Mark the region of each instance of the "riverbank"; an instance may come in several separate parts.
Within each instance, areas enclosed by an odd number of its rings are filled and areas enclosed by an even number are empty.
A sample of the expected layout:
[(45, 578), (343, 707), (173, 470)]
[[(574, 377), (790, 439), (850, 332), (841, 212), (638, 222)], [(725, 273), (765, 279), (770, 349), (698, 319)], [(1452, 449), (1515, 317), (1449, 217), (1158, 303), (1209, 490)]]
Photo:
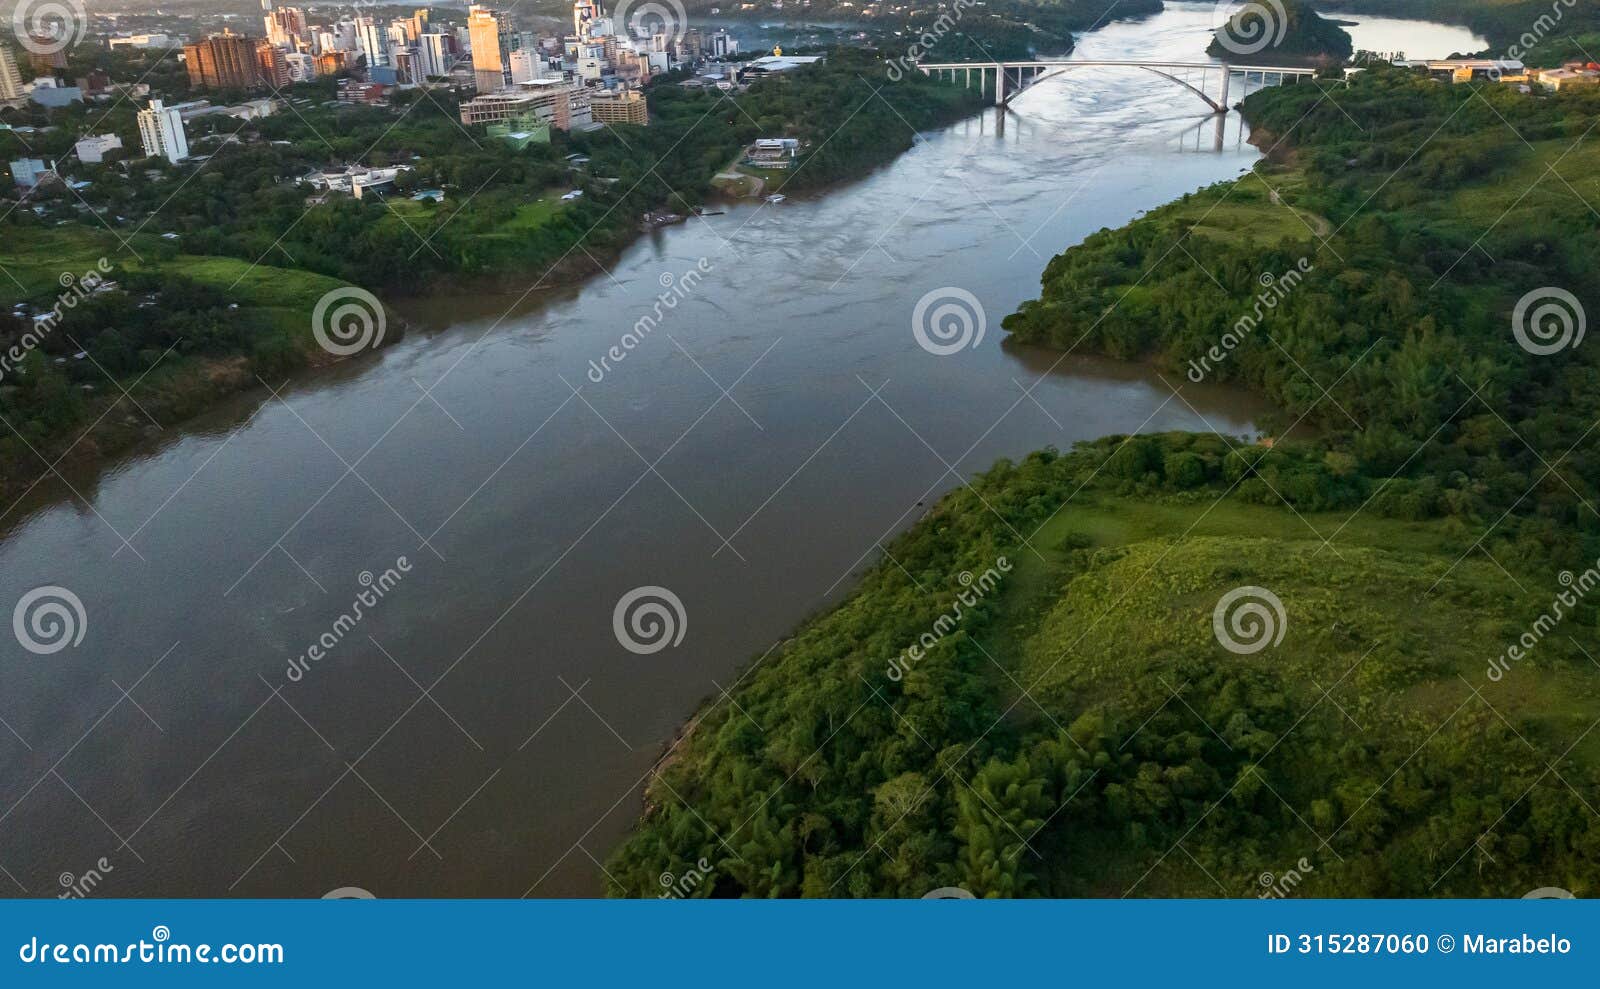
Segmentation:
[[(1071, 72), (1024, 96), (1000, 132), (992, 110), (924, 136), (910, 153), (823, 196), (793, 195), (780, 209), (749, 203), (633, 241), (600, 277), (542, 297), (502, 319), (510, 300), (441, 312), (380, 356), (296, 376), (277, 401), (237, 395), (92, 479), (41, 483), (21, 524), (0, 543), (0, 602), (47, 584), (73, 589), (91, 617), (82, 649), (17, 665), (0, 712), (34, 750), (13, 749), (25, 787), (121, 698), (106, 678), (129, 687), (165, 731), (119, 707), (59, 770), (145, 858), (116, 862), (119, 894), (318, 896), (335, 874), (382, 897), (595, 896), (606, 889), (600, 861), (635, 824), (643, 782), (664, 742), (774, 644), (842, 600), (897, 537), (945, 493), (1001, 459), (1115, 433), (1213, 430), (1253, 436), (1267, 405), (1243, 389), (1189, 383), (1128, 364), (1006, 343), (997, 320), (1039, 290), (1038, 271), (1049, 254), (1256, 162), (1232, 115), (1201, 118), (1166, 86)], [(105, 830), (76, 802), (40, 786), (8, 820), (11, 872), (33, 889), (104, 850)], [(1175, 5), (1147, 23), (1110, 25), (1080, 39), (1081, 58), (1190, 61), (1210, 26), (1210, 6)], [(337, 622), (367, 571), (380, 572), (402, 554), (415, 568), (312, 677), (285, 684), (283, 665)], [(614, 605), (642, 584), (671, 589), (688, 620), (682, 644), (638, 657), (615, 638)], [(988, 315), (982, 340), (945, 357), (919, 345), (910, 314), (941, 286), (971, 291)], [(660, 298), (662, 274), (683, 274), (705, 257), (714, 267), (598, 385), (585, 374)], [(790, 722), (759, 719), (787, 778), (856, 705), (809, 738)], [(905, 561), (925, 588), (952, 586), (956, 573)], [(114, 751), (115, 777), (89, 780), (100, 751)], [(857, 720), (898, 724), (886, 709), (864, 708)], [(451, 717), (424, 700), (402, 669), (431, 692)], [(263, 675), (306, 720), (270, 696)]]
[[(1593, 719), (1585, 699), (1600, 681), (1579, 648), (1558, 642), (1510, 693), (1485, 673), (1484, 647), (1542, 604), (1487, 560), (1460, 561), (1472, 538), (1439, 524), (1350, 515), (1364, 496), (1359, 484), (1329, 472), (1313, 450), (1240, 447), (1221, 437), (1169, 435), (1109, 438), (996, 466), (941, 501), (919, 525), (891, 543), (851, 597), (763, 657), (728, 699), (711, 700), (649, 786), (638, 827), (605, 864), (611, 896), (657, 896), (656, 877), (699, 864), (706, 881), (689, 896), (920, 897), (939, 887), (960, 887), (979, 897), (1256, 896), (1258, 875), (1307, 855), (1306, 822), (1329, 839), (1300, 892), (1315, 896), (1518, 895), (1544, 875), (1593, 876), (1597, 862), (1552, 822), (1584, 828), (1597, 763), (1593, 746), (1573, 758), (1577, 794), (1558, 784), (1540, 789), (1539, 812), (1513, 805), (1542, 781), (1545, 767), (1514, 735), (1574, 737)], [(1491, 868), (1451, 869), (1501, 809), (1522, 853)], [(1318, 475), (1330, 507), (1300, 516), (1274, 501), (1267, 486)], [(1491, 693), (1498, 715), (1454, 717), (1462, 678)], [(1212, 611), (1228, 593), (1248, 592), (1244, 624), (1217, 624)], [(1337, 532), (1336, 553), (1312, 534)], [(1417, 857), (1443, 840), (1449, 854)], [(1182, 841), (1185, 857), (1163, 854)]]
[[(1259, 896), (1257, 877), (1295, 861), (1316, 896), (1512, 896), (1558, 875), (1592, 890), (1600, 859), (1566, 837), (1600, 797), (1600, 746), (1583, 744), (1600, 678), (1580, 648), (1550, 639), (1535, 666), (1493, 660), (1600, 552), (1593, 512), (1600, 359), (1571, 332), (1553, 348), (1533, 344), (1511, 310), (1530, 286), (1567, 285), (1579, 299), (1597, 298), (1595, 249), (1572, 202), (1597, 191), (1592, 154), (1571, 143), (1591, 108), (1587, 98), (1534, 99), (1497, 86), (1475, 91), (1375, 69), (1330, 103), (1316, 87), (1283, 87), (1249, 96), (1245, 112), (1296, 154), (1099, 232), (1049, 261), (1039, 296), (1004, 321), (1014, 340), (1161, 363), (1178, 381), (1232, 380), (1259, 390), (1320, 429), (1315, 441), (1251, 445), (1207, 434), (1117, 436), (999, 464), (938, 502), (839, 606), (812, 620), (694, 718), (695, 731), (647, 789), (642, 819), (605, 866), (611, 896), (654, 896), (654, 876), (700, 865), (700, 896), (916, 897), (952, 885), (980, 896)], [(1546, 755), (1529, 738), (1551, 741), (1577, 779), (1545, 787)], [(1518, 853), (1456, 868), (1489, 834)], [(1494, 711), (1462, 713), (1463, 682)], [(1550, 167), (1572, 191), (1532, 191)], [(1555, 467), (1520, 437), (1566, 452)], [(1498, 138), (1509, 118), (1533, 143)], [(1591, 635), (1596, 618), (1586, 609), (1567, 617)], [(1427, 146), (1446, 120), (1459, 128), (1450, 140)], [(1326, 851), (1306, 857), (1308, 826)]]
[[(1537, 98), (1492, 85), (1476, 93), (1391, 70), (1374, 70), (1343, 90), (1334, 108), (1314, 90), (1289, 87), (1252, 94), (1244, 104), (1259, 142), (1282, 150), (1245, 179), (1201, 189), (1118, 230), (1106, 230), (1051, 260), (1042, 278), (1043, 293), (1003, 321), (1016, 340), (1151, 361), (1190, 380), (1234, 381), (1259, 389), (1298, 420), (1326, 429), (1329, 449), (1357, 471), (1408, 468), (1387, 483), (1376, 509), (1416, 517), (1451, 516), (1463, 523), (1505, 512), (1513, 532), (1533, 506), (1504, 492), (1474, 488), (1444, 465), (1464, 457), (1471, 476), (1537, 473), (1537, 466), (1516, 450), (1492, 450), (1458, 436), (1414, 459), (1415, 447), (1437, 429), (1526, 430), (1469, 401), (1477, 389), (1490, 388), (1510, 404), (1511, 416), (1553, 415), (1569, 445), (1580, 440), (1593, 400), (1574, 408), (1543, 362), (1531, 361), (1512, 311), (1519, 298), (1563, 285), (1578, 298), (1593, 297), (1592, 242), (1569, 207), (1595, 186), (1592, 156), (1564, 136), (1589, 106), (1585, 97)], [(1544, 499), (1544, 510), (1577, 524), (1588, 483)], [(1576, 350), (1560, 355), (1568, 375), (1594, 375), (1594, 356)], [(1533, 195), (1540, 169), (1560, 166), (1563, 192)], [(1379, 144), (1353, 139), (1344, 113), (1389, 139)], [(1458, 136), (1428, 145), (1426, 127), (1450, 119)], [(1332, 392), (1307, 392), (1307, 381), (1340, 383)], [(1504, 121), (1513, 120), (1529, 142), (1504, 134)], [(1475, 242), (1504, 265), (1475, 255)]]
[[(877, 54), (840, 51), (826, 64), (789, 77), (763, 81), (739, 98), (668, 91), (651, 92), (657, 122), (632, 137), (633, 147), (586, 137), (580, 147), (595, 158), (577, 184), (587, 195), (575, 202), (527, 204), (487, 225), (454, 212), (401, 216), (377, 207), (371, 218), (400, 243), (421, 242), (410, 254), (448, 264), (446, 271), (422, 264), (408, 280), (367, 283), (367, 298), (384, 310), (381, 344), (393, 344), (406, 330), (394, 307), (444, 288), (459, 293), (462, 281), (520, 295), (572, 287), (600, 273), (642, 235), (634, 209), (664, 202), (683, 212), (702, 201), (718, 170), (704, 163), (710, 149), (743, 145), (755, 131), (751, 116), (788, 115), (785, 127), (804, 139), (808, 148), (774, 188), (815, 190), (874, 170), (914, 146), (914, 128), (941, 128), (983, 110), (982, 98), (923, 77), (864, 84), (862, 73), (883, 74)], [(0, 395), (0, 411), (14, 426), (0, 441), (0, 498), (9, 502), (55, 465), (87, 468), (179, 423), (230, 394), (345, 355), (319, 344), (313, 315), (323, 298), (357, 291), (349, 281), (311, 271), (270, 266), (216, 255), (179, 255), (170, 242), (145, 234), (125, 245), (89, 228), (32, 228), (20, 239), (19, 250), (0, 259), (17, 267), (19, 280), (37, 308), (48, 308), (60, 271), (90, 270), (103, 258), (124, 258), (131, 250), (152, 261), (119, 260), (121, 271), (193, 280), (212, 294), (202, 301), (178, 293), (172, 323), (202, 322), (207, 327), (188, 334), (152, 329), (119, 364), (106, 352), (121, 336), (100, 337), (115, 321), (75, 311), (65, 331), (45, 341), (40, 360)], [(712, 135), (718, 106), (727, 99), (750, 103)], [(137, 305), (161, 310), (168, 298), (155, 289)], [(250, 327), (226, 343), (210, 326)], [(284, 253), (326, 254), (314, 246), (282, 246)], [(659, 155), (653, 166), (633, 160), (646, 153)], [(318, 221), (299, 218), (293, 226), (313, 229)], [(687, 172), (684, 155), (698, 157)]]

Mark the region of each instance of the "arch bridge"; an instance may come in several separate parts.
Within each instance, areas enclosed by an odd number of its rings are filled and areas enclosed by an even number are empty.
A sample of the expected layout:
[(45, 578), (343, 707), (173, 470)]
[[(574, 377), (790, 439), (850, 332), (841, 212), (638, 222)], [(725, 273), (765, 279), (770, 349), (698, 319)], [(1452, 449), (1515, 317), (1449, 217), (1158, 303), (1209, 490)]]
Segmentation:
[[(1275, 76), (1277, 84), (1314, 77), (1317, 69), (1304, 67), (1241, 65), (1213, 62), (1149, 62), (1143, 61), (1042, 59), (997, 62), (937, 63), (918, 63), (917, 68), (926, 75), (959, 79), (970, 89), (976, 76), (977, 88), (986, 95), (992, 92), (996, 106), (1006, 107), (1025, 90), (1040, 82), (1068, 71), (1088, 69), (1133, 68), (1148, 72), (1185, 88), (1204, 102), (1214, 113), (1225, 114), (1228, 109), (1228, 97), (1232, 78), (1239, 74), (1247, 84), (1251, 76), (1260, 76), (1262, 86), (1274, 84), (1270, 79)], [(1218, 94), (1215, 100), (1210, 93), (1214, 85)]]

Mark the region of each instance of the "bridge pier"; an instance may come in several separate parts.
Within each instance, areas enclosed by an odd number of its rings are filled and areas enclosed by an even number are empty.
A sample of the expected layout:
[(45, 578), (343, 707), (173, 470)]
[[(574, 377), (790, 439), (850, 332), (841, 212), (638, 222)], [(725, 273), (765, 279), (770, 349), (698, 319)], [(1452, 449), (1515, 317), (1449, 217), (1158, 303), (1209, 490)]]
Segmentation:
[(995, 97), (995, 105), (998, 107), (1004, 107), (1006, 102), (1005, 91), (1006, 86), (1005, 69), (1002, 64), (996, 63), (994, 67), (996, 74)]
[(1221, 98), (1217, 112), (1220, 114), (1227, 114), (1229, 107), (1229, 97), (1231, 77), (1231, 67), (1224, 63), (1221, 67), (1222, 78), (1221, 91)]

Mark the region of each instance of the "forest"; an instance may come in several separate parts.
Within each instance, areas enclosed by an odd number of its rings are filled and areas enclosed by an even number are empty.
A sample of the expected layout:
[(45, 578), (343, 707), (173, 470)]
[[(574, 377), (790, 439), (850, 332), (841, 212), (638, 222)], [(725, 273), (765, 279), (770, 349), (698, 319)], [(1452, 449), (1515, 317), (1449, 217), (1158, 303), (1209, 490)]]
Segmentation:
[[(917, 896), (952, 885), (982, 896), (1515, 896), (1550, 885), (1593, 896), (1600, 863), (1600, 743), (1594, 715), (1597, 558), (1596, 351), (1553, 323), (1523, 329), (1540, 354), (1519, 345), (1512, 316), (1524, 293), (1553, 286), (1594, 302), (1596, 169), (1582, 139), (1598, 107), (1589, 96), (1534, 99), (1500, 87), (1445, 86), (1404, 72), (1370, 71), (1339, 90), (1293, 85), (1251, 95), (1244, 108), (1273, 160), (1230, 185), (1206, 189), (1070, 249), (1048, 265), (1039, 298), (1005, 322), (1024, 341), (1157, 362), (1175, 383), (1266, 297), (1275, 301), (1204, 373), (1266, 392), (1282, 407), (1263, 442), (1212, 435), (1119, 436), (997, 465), (946, 496), (863, 576), (857, 591), (747, 668), (729, 703), (712, 697), (659, 762), (638, 827), (606, 864), (613, 896), (657, 896), (656, 878), (706, 860), (712, 877), (694, 896)], [(1275, 639), (1248, 653), (1227, 647), (1218, 612), (1229, 593), (1267, 588), (1280, 603)], [(993, 594), (973, 596), (970, 575), (985, 573), (1011, 562)], [(1291, 270), (1302, 275), (1280, 293), (1263, 289)]]

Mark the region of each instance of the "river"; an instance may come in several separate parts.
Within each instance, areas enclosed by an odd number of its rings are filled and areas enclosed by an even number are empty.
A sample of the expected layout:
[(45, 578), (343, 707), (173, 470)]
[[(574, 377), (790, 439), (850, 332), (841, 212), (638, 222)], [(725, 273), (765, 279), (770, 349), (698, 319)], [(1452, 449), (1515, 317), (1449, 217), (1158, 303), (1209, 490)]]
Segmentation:
[[(82, 604), (81, 642), (39, 655), (0, 637), (0, 885), (13, 895), (52, 896), (94, 871), (97, 896), (312, 896), (351, 886), (382, 896), (589, 896), (602, 890), (600, 863), (639, 813), (641, 780), (684, 720), (806, 617), (847, 593), (855, 575), (944, 492), (999, 459), (1116, 432), (1214, 429), (1249, 435), (1265, 408), (1239, 391), (1183, 384), (1180, 400), (1150, 368), (1006, 345), (998, 322), (1036, 290), (1043, 265), (1062, 248), (1202, 185), (1238, 175), (1258, 158), (1230, 114), (1220, 133), (1197, 99), (1149, 74), (1118, 70), (1049, 80), (1019, 99), (1001, 134), (992, 113), (923, 138), (896, 163), (828, 193), (775, 205), (744, 203), (639, 240), (603, 276), (534, 296), (435, 298), (401, 305), (420, 328), (387, 350), (239, 397), (100, 470), (41, 485), (4, 519), (0, 596), (7, 609), (41, 584), (67, 588)], [(1144, 23), (1108, 25), (1081, 38), (1077, 58), (1201, 59), (1212, 7), (1176, 5)], [(613, 628), (613, 606), (639, 586), (666, 587), (683, 603), (682, 643), (646, 656), (623, 649)], [(911, 322), (920, 298), (952, 287), (970, 292), (986, 315), (981, 341), (943, 357), (918, 346)], [(621, 360), (594, 368), (667, 290), (684, 296)], [(1466, 32), (1426, 27), (1454, 48), (1474, 47)], [(290, 663), (320, 641), (332, 644), (291, 673)]]

